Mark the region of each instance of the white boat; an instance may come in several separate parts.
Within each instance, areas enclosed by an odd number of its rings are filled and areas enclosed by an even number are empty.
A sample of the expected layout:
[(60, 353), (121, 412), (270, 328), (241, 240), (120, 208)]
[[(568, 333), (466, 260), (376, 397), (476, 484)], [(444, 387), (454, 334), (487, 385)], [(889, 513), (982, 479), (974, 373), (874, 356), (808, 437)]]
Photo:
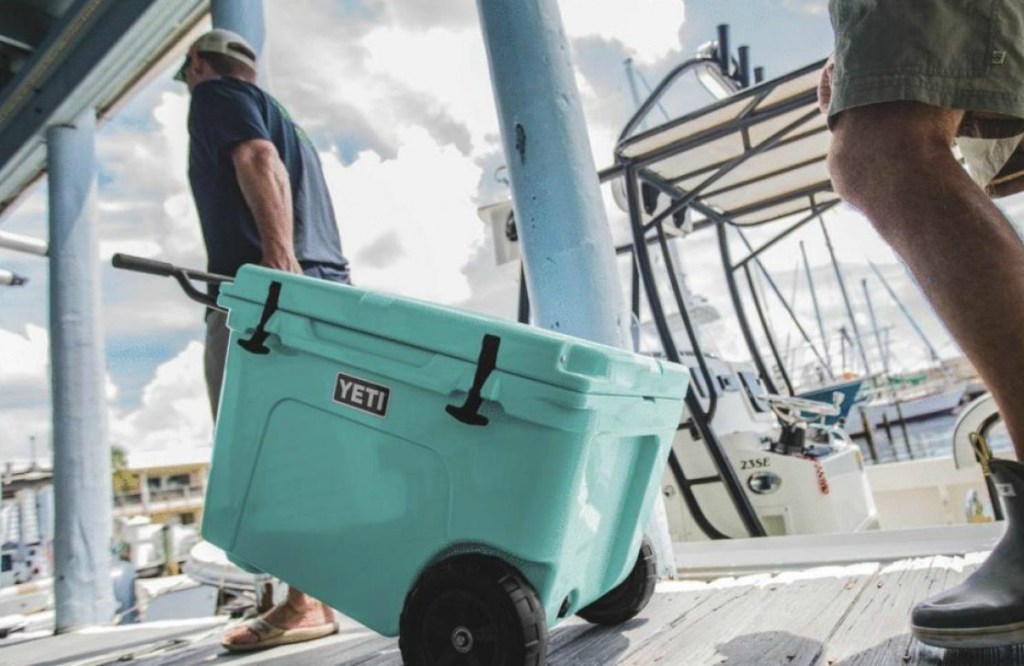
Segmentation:
[(968, 382), (958, 381), (952, 383), (939, 381), (912, 388), (911, 390), (885, 391), (877, 393), (875, 397), (854, 405), (845, 429), (852, 436), (864, 435), (863, 423), (867, 422), (873, 427), (879, 427), (886, 423), (897, 424), (903, 421), (908, 422), (943, 414), (953, 413), (963, 402), (968, 390)]
[[(992, 520), (998, 512), (979, 469), (951, 456), (870, 466), (845, 430), (824, 425), (831, 405), (819, 402), (818, 419), (804, 409), (805, 401), (782, 394), (793, 391), (788, 378), (773, 371), (786, 367), (755, 279), (764, 253), (778, 247), (777, 243), (840, 203), (826, 168), (829, 139), (825, 118), (815, 109), (820, 62), (748, 90), (739, 91), (704, 108), (644, 130), (646, 116), (692, 63), (685, 63), (665, 77), (626, 126), (615, 150), (615, 165), (601, 172), (603, 181), (621, 182), (632, 234), (631, 246), (649, 315), (657, 324), (659, 348), (639, 351), (660, 352), (691, 367), (697, 399), (688, 400), (663, 486), (669, 529), (677, 547), (715, 541), (713, 550), (726, 550), (753, 535), (753, 550), (767, 537), (827, 540), (842, 534), (847, 541), (870, 540), (878, 530), (943, 530)], [(687, 235), (716, 230), (726, 281), (750, 361), (731, 364), (703, 353), (692, 321), (686, 322), (687, 303), (676, 283), (676, 256), (685, 257)], [(899, 394), (899, 410), (905, 420), (954, 409), (965, 395), (967, 383), (957, 380), (909, 388)], [(869, 421), (901, 418), (891, 396), (881, 396)], [(685, 332), (671, 326), (670, 316), (682, 314)], [(856, 405), (846, 425), (859, 429)], [(884, 543), (905, 543), (912, 535), (904, 533)], [(752, 231), (775, 224), (776, 236)], [(778, 303), (789, 305), (773, 285)], [(693, 564), (680, 557), (681, 568)]]
[[(669, 530), (676, 547), (712, 541), (743, 541), (750, 536), (828, 538), (835, 535), (866, 535), (883, 529), (943, 529), (992, 519), (994, 512), (981, 472), (947, 457), (870, 466), (850, 436), (860, 429), (856, 405), (843, 430), (825, 424), (834, 406), (781, 395), (788, 387), (769, 370), (783, 366), (753, 286), (744, 299), (734, 273), (756, 267), (759, 255), (781, 238), (838, 203), (824, 166), (829, 141), (824, 119), (814, 108), (819, 65), (789, 74), (747, 95), (741, 92), (697, 112), (644, 131), (635, 131), (659, 99), (651, 97), (627, 125), (616, 151), (616, 164), (600, 173), (630, 217), (632, 243), (628, 248), (638, 265), (633, 292), (648, 296), (645, 312), (634, 295), (633, 308), (641, 333), (655, 332), (656, 343), (641, 334), (637, 349), (688, 365), (695, 394), (687, 403), (664, 478), (663, 491)], [(731, 363), (704, 352), (678, 263), (687, 235), (711, 228), (718, 230), (721, 255), (737, 315), (753, 360)], [(909, 388), (899, 394), (898, 410), (890, 394), (865, 407), (872, 423), (913, 419), (957, 408), (966, 393), (966, 382), (954, 381)], [(496, 229), (504, 260), (519, 255), (508, 247), (511, 207), (490, 206), (480, 215)], [(765, 225), (788, 219), (780, 236), (755, 247), (738, 229)], [(760, 345), (752, 327), (751, 301), (765, 329)], [(735, 261), (731, 238), (743, 237), (746, 257)], [(654, 89), (662, 92), (686, 68), (682, 65)], [(752, 145), (749, 136), (758, 136), (761, 143)], [(765, 345), (775, 357), (765, 358)]]
[[(971, 451), (968, 434), (982, 429), (987, 433), (999, 423), (993, 400), (987, 395), (971, 404), (962, 414), (953, 433), (955, 455), (873, 465), (867, 464), (858, 447), (841, 428), (806, 423), (804, 446), (785, 449), (786, 432), (775, 413), (783, 406), (800, 413), (804, 404), (766, 393), (749, 363), (728, 363), (713, 358), (707, 361), (719, 384), (736, 388), (722, 391), (713, 423), (731, 467), (768, 536), (825, 535), (833, 536), (878, 530), (935, 529), (992, 521), (995, 516), (988, 488)], [(690, 484), (690, 499), (671, 468), (666, 470), (663, 487), (671, 535), (676, 547), (720, 538), (743, 539), (750, 536), (724, 484), (709, 480), (718, 475), (714, 462), (689, 427), (680, 427), (673, 448)], [(709, 534), (708, 525), (718, 532)]]
[[(814, 425), (799, 419), (806, 402), (767, 394), (751, 364), (731, 364), (715, 359), (707, 359), (710, 371), (721, 388), (711, 424), (718, 435), (728, 463), (767, 535), (846, 533), (879, 528), (879, 521), (863, 458), (856, 445), (838, 428)], [(674, 543), (749, 536), (747, 528), (726, 483), (719, 480), (723, 475), (701, 440), (702, 434), (689, 427), (679, 428), (673, 446), (679, 468), (672, 465), (665, 472), (663, 487), (670, 530)], [(835, 412), (833, 406), (817, 402), (820, 416)], [(690, 422), (690, 413), (684, 413), (683, 424)], [(795, 412), (791, 422), (779, 421)], [(710, 403), (708, 396), (701, 397), (705, 407)]]

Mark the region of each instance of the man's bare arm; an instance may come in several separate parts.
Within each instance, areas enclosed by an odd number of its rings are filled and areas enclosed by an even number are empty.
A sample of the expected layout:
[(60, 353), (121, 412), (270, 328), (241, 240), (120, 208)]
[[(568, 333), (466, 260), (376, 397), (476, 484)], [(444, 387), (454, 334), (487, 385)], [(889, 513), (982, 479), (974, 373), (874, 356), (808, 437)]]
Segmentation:
[(298, 273), (302, 272), (294, 253), (292, 202), (292, 195), (288, 173), (275, 147), (271, 142), (261, 139), (254, 139), (238, 144), (233, 150), (231, 155), (242, 194), (254, 217), (260, 236), (263, 255), (261, 264), (268, 267)]

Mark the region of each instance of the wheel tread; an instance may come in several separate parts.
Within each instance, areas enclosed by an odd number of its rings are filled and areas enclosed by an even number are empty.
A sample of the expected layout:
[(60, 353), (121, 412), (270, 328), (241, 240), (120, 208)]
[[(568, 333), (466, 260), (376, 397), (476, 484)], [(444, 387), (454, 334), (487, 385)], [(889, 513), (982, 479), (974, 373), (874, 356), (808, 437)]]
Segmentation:
[(479, 582), (491, 581), (511, 603), (514, 612), (521, 624), (523, 661), (509, 662), (507, 666), (544, 666), (546, 661), (548, 637), (545, 611), (533, 589), (525, 579), (507, 563), (496, 558), (480, 555), (466, 555), (448, 559), (432, 567), (422, 574), (409, 593), (400, 618), (401, 633), (399, 639), (399, 646), (406, 666), (432, 666), (420, 658), (416, 639), (411, 638), (409, 630), (418, 604), (422, 605), (422, 597), (448, 576), (457, 579), (479, 577)]
[(656, 558), (650, 541), (644, 538), (636, 563), (624, 581), (597, 600), (578, 612), (579, 616), (591, 623), (609, 626), (615, 626), (623, 623), (638, 615), (649, 602), (653, 595), (657, 580)]

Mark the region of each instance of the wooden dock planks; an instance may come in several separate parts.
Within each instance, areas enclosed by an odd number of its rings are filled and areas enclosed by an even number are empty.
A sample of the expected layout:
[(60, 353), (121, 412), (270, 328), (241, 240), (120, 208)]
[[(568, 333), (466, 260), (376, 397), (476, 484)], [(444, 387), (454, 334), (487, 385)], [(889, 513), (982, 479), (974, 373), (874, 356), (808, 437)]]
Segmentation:
[[(562, 624), (552, 633), (548, 666), (1023, 666), (1024, 648), (981, 651), (929, 649), (911, 638), (908, 624), (911, 607), (921, 598), (959, 583), (983, 558), (980, 554), (963, 557), (926, 557), (885, 564), (870, 563), (703, 582), (671, 582), (662, 584), (644, 614), (619, 628), (596, 627), (574, 618)], [(396, 640), (380, 637), (350, 623), (341, 635), (311, 644), (291, 646), (244, 656), (230, 656), (218, 646), (219, 632), (155, 652), (125, 639), (118, 648), (117, 631), (97, 635), (97, 645), (84, 643), (79, 658), (63, 653), (58, 663), (105, 664), (128, 660), (148, 666), (183, 666), (196, 663), (269, 666), (330, 664), (334, 666), (401, 666)], [(6, 645), (0, 640), (0, 664), (16, 666), (23, 664), (54, 663), (53, 643), (57, 637)]]

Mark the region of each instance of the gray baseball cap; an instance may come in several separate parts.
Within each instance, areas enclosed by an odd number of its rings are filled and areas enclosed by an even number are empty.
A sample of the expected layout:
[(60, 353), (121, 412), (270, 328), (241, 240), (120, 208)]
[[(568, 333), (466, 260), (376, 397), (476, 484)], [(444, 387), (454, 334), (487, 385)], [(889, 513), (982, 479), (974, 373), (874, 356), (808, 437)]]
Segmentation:
[[(256, 60), (256, 52), (252, 47), (241, 35), (225, 29), (214, 29), (205, 33), (196, 40), (189, 49), (204, 53), (218, 53), (233, 58), (255, 70), (257, 69)], [(186, 56), (186, 61), (179, 70), (174, 78), (179, 81), (184, 81), (185, 71), (189, 63)]]

